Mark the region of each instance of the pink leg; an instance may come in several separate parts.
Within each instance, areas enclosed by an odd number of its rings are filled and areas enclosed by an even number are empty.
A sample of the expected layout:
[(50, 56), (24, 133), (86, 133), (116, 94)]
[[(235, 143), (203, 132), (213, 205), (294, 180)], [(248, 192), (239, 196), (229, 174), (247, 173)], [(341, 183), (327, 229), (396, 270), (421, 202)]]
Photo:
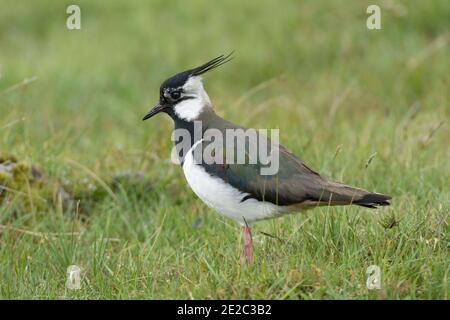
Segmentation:
[[(253, 263), (252, 241), (251, 229), (247, 226), (243, 226), (242, 228), (243, 232), (244, 244), (244, 255), (248, 263), (251, 264)], [(246, 261), (244, 261), (244, 257), (241, 258), (241, 262), (242, 264)]]

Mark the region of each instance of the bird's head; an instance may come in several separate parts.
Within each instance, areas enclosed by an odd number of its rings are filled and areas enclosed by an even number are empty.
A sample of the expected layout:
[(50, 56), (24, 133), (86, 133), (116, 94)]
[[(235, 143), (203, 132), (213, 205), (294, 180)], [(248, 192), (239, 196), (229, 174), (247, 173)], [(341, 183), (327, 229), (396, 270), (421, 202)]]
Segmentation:
[(174, 117), (187, 121), (194, 121), (205, 108), (211, 108), (211, 102), (206, 92), (203, 87), (201, 75), (224, 64), (232, 59), (232, 52), (226, 56), (222, 55), (200, 66), (177, 74), (169, 78), (163, 82), (160, 88), (160, 95), (159, 102), (143, 117), (144, 121), (161, 112), (165, 112)]

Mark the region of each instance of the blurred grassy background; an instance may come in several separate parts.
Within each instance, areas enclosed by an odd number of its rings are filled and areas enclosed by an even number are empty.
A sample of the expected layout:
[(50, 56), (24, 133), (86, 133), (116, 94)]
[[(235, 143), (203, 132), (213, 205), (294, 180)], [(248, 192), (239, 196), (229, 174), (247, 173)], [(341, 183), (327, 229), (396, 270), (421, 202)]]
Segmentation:
[[(37, 183), (28, 178), (15, 180), (0, 197), (0, 297), (5, 298), (387, 298), (448, 298), (449, 246), (449, 79), (450, 4), (446, 1), (284, 1), (282, 5), (274, 1), (245, 2), (234, 0), (220, 3), (209, 1), (16, 1), (0, 0), (0, 157), (15, 156), (25, 170), (34, 165), (43, 176)], [(395, 196), (391, 208), (375, 211), (361, 208), (324, 208), (259, 224), (255, 227), (256, 265), (241, 269), (237, 258), (241, 249), (238, 226), (212, 213), (198, 201), (186, 185), (180, 168), (169, 162), (172, 122), (164, 115), (143, 124), (141, 117), (157, 101), (159, 84), (168, 76), (235, 49), (235, 60), (205, 77), (205, 84), (218, 113), (235, 123), (258, 128), (280, 128), (281, 142), (314, 168), (332, 178)], [(65, 290), (66, 268), (73, 263), (85, 269), (82, 290)], [(373, 263), (382, 268), (382, 290), (369, 291), (365, 286), (366, 268)], [(366, 26), (368, 4), (379, 4), (382, 11), (382, 30), (369, 31)], [(72, 3), (81, 6), (81, 30), (66, 29), (66, 7)], [(112, 177), (131, 171), (139, 176), (116, 183)], [(61, 185), (74, 201), (68, 208), (61, 202)], [(282, 242), (260, 235), (260, 230), (278, 236)]]

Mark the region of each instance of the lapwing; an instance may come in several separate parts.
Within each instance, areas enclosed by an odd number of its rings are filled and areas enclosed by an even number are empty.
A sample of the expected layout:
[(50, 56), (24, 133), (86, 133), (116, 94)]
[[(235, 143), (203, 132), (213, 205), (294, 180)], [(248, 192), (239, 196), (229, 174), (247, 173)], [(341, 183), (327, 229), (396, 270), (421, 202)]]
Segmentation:
[[(185, 148), (179, 147), (181, 141), (175, 141), (177, 153), (187, 182), (196, 195), (207, 205), (219, 213), (236, 221), (243, 228), (244, 250), (241, 261), (253, 262), (252, 237), (249, 225), (257, 221), (278, 217), (288, 213), (294, 213), (321, 206), (348, 205), (357, 205), (369, 208), (389, 205), (390, 196), (365, 190), (329, 180), (312, 169), (281, 145), (271, 140), (269, 144), (273, 150), (277, 150), (278, 170), (272, 174), (263, 174), (261, 169), (268, 165), (258, 159), (241, 163), (232, 158), (225, 157), (231, 147), (222, 141), (222, 149), (215, 148), (213, 161), (206, 161), (200, 157), (195, 157), (197, 149), (204, 150), (213, 140), (204, 138), (208, 130), (214, 130), (226, 136), (226, 130), (246, 129), (223, 119), (215, 113), (210, 99), (203, 86), (202, 75), (232, 60), (231, 54), (220, 56), (200, 66), (177, 74), (164, 81), (160, 88), (159, 102), (144, 116), (143, 121), (161, 112), (170, 116), (174, 122), (175, 130), (183, 130), (190, 134), (188, 141), (184, 141)], [(238, 151), (232, 143), (233, 154), (241, 152), (248, 153), (255, 141), (246, 140), (245, 144)], [(257, 133), (257, 141), (268, 140), (265, 135)]]

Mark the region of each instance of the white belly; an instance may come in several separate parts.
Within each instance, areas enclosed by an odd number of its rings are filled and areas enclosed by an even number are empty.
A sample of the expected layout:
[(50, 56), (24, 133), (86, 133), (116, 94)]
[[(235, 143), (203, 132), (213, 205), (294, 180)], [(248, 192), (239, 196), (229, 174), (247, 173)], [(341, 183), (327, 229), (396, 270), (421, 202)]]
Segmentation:
[(284, 208), (273, 204), (269, 202), (263, 202), (252, 198), (241, 202), (242, 198), (248, 195), (225, 183), (222, 179), (212, 176), (204, 170), (202, 166), (194, 163), (192, 152), (197, 145), (201, 140), (196, 142), (188, 152), (184, 160), (183, 169), (187, 182), (197, 196), (204, 201), (207, 205), (215, 210), (219, 213), (235, 220), (240, 224), (245, 225), (245, 221), (249, 223), (259, 220), (275, 217), (276, 215), (285, 211)]

